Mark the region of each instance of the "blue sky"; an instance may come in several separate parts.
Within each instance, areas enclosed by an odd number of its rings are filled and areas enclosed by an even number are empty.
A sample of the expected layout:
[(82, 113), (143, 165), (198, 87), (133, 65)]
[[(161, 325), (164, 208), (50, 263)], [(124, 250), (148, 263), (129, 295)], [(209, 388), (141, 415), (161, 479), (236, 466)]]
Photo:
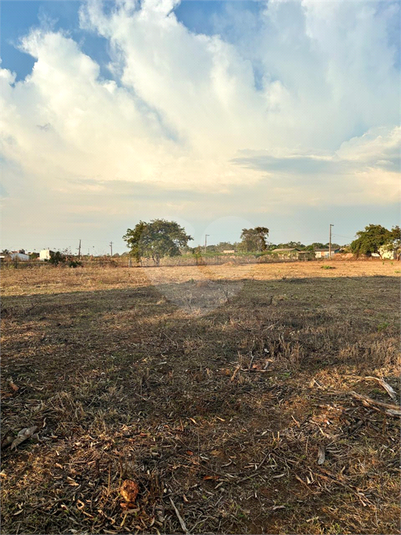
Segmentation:
[(2, 248), (74, 247), (79, 238), (99, 253), (107, 251), (111, 240), (117, 253), (125, 250), (122, 235), (138, 221), (164, 217), (180, 221), (200, 244), (208, 232), (210, 242), (238, 240), (242, 227), (261, 225), (271, 228), (271, 241), (327, 241), (329, 223), (334, 223), (335, 239), (345, 244), (364, 226), (375, 222), (390, 227), (399, 223), (400, 121), (400, 2), (293, 0), (272, 0), (268, 2), (143, 0), (107, 1), (1, 1), (1, 120), (0, 153), (2, 164)]

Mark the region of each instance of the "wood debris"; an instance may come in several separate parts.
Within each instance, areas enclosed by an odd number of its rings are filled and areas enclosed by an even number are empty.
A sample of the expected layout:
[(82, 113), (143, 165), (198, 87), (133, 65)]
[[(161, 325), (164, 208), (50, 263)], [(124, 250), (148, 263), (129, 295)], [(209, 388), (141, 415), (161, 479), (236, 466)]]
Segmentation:
[(38, 429), (38, 427), (37, 426), (33, 426), (29, 428), (25, 428), (21, 430), (11, 444), (11, 450), (15, 449), (22, 443), (35, 434)]

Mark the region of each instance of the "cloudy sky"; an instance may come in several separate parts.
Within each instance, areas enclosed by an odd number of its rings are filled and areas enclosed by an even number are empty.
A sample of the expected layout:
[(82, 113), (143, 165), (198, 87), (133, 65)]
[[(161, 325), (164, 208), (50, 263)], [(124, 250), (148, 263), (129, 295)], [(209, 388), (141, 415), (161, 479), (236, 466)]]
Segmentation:
[(390, 227), (400, 222), (400, 1), (319, 0), (217, 1), (134, 0), (104, 1), (1, 1), (1, 6), (0, 139), (2, 214), (2, 247), (30, 249), (76, 247), (82, 237), (84, 251), (107, 252), (111, 240), (117, 253), (126, 250), (121, 236), (139, 221), (163, 217), (181, 222), (200, 244), (208, 232), (210, 243), (238, 239), (242, 227), (261, 225), (271, 228), (271, 241), (327, 241), (329, 223), (334, 223), (334, 240), (349, 244), (356, 231), (373, 222)]

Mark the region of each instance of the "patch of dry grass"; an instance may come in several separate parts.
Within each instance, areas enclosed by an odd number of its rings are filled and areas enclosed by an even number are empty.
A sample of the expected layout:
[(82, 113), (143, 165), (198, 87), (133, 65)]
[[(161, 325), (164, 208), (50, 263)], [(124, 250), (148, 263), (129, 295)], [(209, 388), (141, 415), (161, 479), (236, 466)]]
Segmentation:
[[(335, 270), (322, 270), (319, 262), (246, 266), (217, 266), (135, 269), (111, 268), (9, 270), (3, 271), (2, 336), (2, 435), (36, 424), (40, 433), (13, 451), (4, 448), (2, 480), (2, 533), (65, 533), (182, 532), (171, 498), (189, 530), (194, 533), (399, 533), (399, 421), (373, 406), (367, 407), (350, 395), (351, 390), (383, 402), (394, 403), (376, 382), (362, 380), (366, 376), (384, 377), (399, 395), (399, 279), (396, 262), (335, 262)], [(128, 512), (122, 507), (119, 489), (124, 479), (134, 479), (141, 487), (136, 508)], [(325, 452), (324, 464), (317, 464), (320, 450)], [(10, 387), (9, 376), (20, 389), (16, 392)]]

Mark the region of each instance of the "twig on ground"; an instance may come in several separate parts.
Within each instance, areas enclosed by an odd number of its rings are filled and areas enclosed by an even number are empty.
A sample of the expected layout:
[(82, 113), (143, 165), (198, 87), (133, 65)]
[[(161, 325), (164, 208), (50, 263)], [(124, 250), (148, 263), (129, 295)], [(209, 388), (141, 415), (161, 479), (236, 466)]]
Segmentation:
[(230, 381), (233, 382), (238, 372), (241, 368), (240, 364), (239, 366), (238, 364), (234, 371), (231, 377)]
[(183, 531), (188, 535), (189, 535), (190, 532), (188, 530), (183, 519), (180, 514), (172, 498), (170, 496), (170, 501), (173, 507), (180, 524)]
[(241, 479), (236, 482), (236, 484), (238, 484), (250, 479), (258, 475), (258, 472), (265, 462), (270, 456), (270, 452), (265, 455), (265, 456), (259, 464), (255, 470), (252, 474)]

